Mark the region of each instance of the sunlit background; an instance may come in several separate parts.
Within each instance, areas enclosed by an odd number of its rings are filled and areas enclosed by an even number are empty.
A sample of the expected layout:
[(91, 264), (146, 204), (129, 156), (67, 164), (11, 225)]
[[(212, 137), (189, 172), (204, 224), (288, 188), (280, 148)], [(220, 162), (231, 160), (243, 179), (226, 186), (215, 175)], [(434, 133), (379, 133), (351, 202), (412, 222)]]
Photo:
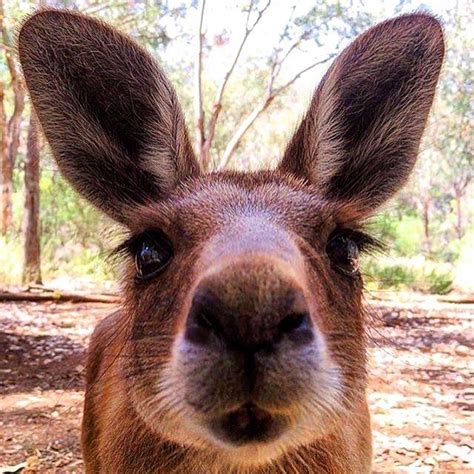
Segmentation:
[[(452, 290), (467, 291), (473, 287), (474, 233), (472, 221), (472, 165), (473, 105), (472, 100), (473, 2), (467, 0), (447, 1), (317, 1), (258, 0), (252, 1), (206, 0), (203, 11), (201, 60), (202, 102), (205, 139), (214, 134), (206, 154), (195, 143), (197, 152), (208, 169), (222, 168), (255, 169), (275, 165), (306, 107), (314, 88), (335, 55), (357, 34), (376, 22), (401, 13), (416, 10), (430, 10), (443, 20), (447, 36), (448, 52), (435, 103), (421, 148), (420, 158), (410, 183), (373, 223), (374, 233), (387, 243), (387, 253), (365, 262), (366, 283), (370, 289), (412, 289), (435, 293), (446, 293)], [(0, 65), (3, 111), (0, 115), (0, 129), (5, 131), (5, 144), (0, 150), (1, 160), (10, 160), (12, 167), (12, 217), (1, 225), (0, 283), (12, 285), (39, 279), (37, 263), (25, 273), (24, 263), (25, 219), (34, 218), (34, 212), (25, 211), (24, 173), (27, 151), (30, 110), (28, 99), (23, 97), (21, 75), (12, 76), (12, 70), (18, 72), (15, 57), (15, 32), (21, 19), (39, 5), (76, 9), (106, 20), (135, 38), (157, 58), (174, 83), (186, 114), (191, 135), (197, 138), (196, 73), (201, 2), (113, 0), (109, 2), (77, 1), (36, 2), (3, 0), (3, 36)], [(80, 285), (90, 281), (97, 283), (113, 278), (113, 271), (103, 258), (117, 240), (117, 232), (103, 233), (112, 226), (76, 195), (59, 175), (44, 141), (40, 139), (39, 166), (39, 232), (42, 280), (59, 284)], [(10, 198), (2, 192), (2, 216)], [(220, 114), (213, 116), (217, 102)]]

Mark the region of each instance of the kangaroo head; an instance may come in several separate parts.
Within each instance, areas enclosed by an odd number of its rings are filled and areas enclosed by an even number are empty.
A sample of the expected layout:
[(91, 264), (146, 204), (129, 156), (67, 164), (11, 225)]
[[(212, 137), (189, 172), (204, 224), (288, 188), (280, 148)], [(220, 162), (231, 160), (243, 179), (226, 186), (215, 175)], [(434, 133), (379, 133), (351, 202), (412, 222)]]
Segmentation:
[(373, 242), (362, 230), (363, 223), (405, 183), (414, 165), (439, 74), (444, 51), (442, 30), (436, 19), (421, 12), (385, 21), (362, 34), (338, 56), (317, 88), (308, 109), (276, 169), (252, 173), (222, 172), (203, 174), (194, 155), (177, 97), (168, 79), (150, 55), (128, 37), (90, 17), (62, 11), (42, 11), (26, 20), (19, 37), (20, 58), (32, 102), (62, 173), (81, 195), (128, 229), (130, 237), (122, 246), (126, 259), (123, 277), (123, 324), (115, 330), (124, 333), (125, 344), (119, 358), (129, 401), (146, 426), (164, 439), (186, 447), (208, 450), (209, 457), (236, 467), (268, 464), (291, 450), (327, 436), (356, 415), (361, 402), (365, 400), (366, 378), (364, 316), (358, 256)]

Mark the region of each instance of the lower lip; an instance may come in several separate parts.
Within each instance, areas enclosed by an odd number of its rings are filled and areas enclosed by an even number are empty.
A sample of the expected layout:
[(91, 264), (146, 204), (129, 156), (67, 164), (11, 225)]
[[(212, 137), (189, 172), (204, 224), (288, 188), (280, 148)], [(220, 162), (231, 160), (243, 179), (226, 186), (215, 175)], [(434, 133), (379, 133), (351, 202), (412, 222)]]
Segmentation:
[(252, 404), (247, 403), (238, 409), (211, 421), (210, 426), (211, 430), (221, 439), (226, 442), (236, 445), (242, 445), (254, 443), (267, 443), (277, 438), (284, 430), (287, 424), (286, 418), (280, 415), (273, 415), (263, 410)]

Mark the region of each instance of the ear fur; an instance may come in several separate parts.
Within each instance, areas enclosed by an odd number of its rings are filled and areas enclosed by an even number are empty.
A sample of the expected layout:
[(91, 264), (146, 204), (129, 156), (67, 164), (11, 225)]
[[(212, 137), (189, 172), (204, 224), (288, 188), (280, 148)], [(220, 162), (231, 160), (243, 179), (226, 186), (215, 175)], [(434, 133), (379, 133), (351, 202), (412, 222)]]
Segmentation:
[(61, 171), (77, 190), (98, 207), (115, 219), (126, 224), (128, 214), (140, 204), (162, 198), (182, 179), (199, 173), (199, 167), (195, 159), (175, 92), (163, 72), (147, 52), (130, 39), (106, 24), (81, 14), (57, 10), (42, 10), (27, 19), (19, 33), (19, 56), (32, 102)]
[(316, 90), (307, 113), (289, 144), (279, 168), (282, 172), (295, 174), (316, 184), (326, 198), (350, 203), (362, 215), (368, 215), (389, 198), (405, 183), (415, 163), (419, 145), (433, 99), (444, 55), (443, 32), (439, 22), (429, 14), (415, 13), (388, 20), (372, 28), (360, 36), (342, 52), (332, 65)]

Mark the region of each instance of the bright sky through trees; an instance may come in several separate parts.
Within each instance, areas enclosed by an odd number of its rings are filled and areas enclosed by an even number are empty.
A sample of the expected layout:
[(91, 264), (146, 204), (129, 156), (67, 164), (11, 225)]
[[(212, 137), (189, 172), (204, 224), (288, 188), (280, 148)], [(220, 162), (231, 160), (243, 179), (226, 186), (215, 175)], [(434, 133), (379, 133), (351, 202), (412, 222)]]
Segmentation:
[[(243, 34), (246, 13), (242, 11), (247, 2), (242, 2), (241, 12), (235, 7), (235, 2), (216, 0), (206, 0), (204, 31), (211, 48), (205, 59), (206, 63), (206, 73), (210, 79), (218, 80), (231, 59), (228, 49), (237, 48)], [(315, 0), (300, 0), (293, 2), (286, 0), (274, 0), (252, 35), (252, 39), (242, 53), (240, 64), (245, 64), (250, 57), (265, 57), (274, 48), (291, 12), (292, 7), (296, 4), (295, 16), (302, 15), (315, 5)], [(366, 11), (379, 21), (394, 16), (394, 12), (405, 13), (420, 9), (430, 11), (442, 18), (452, 9), (462, 10), (462, 3), (467, 0), (456, 1), (428, 0), (407, 2), (398, 8), (399, 0), (367, 0), (353, 3), (354, 10), (360, 9)], [(321, 56), (333, 50), (339, 40), (335, 35), (331, 41), (319, 48), (306, 44), (304, 50), (294, 52), (281, 75), (291, 75), (292, 70), (298, 69), (315, 60), (313, 48)], [(298, 82), (298, 87), (303, 94), (307, 95), (311, 93), (317, 81), (329, 66), (326, 64), (304, 75)], [(192, 44), (180, 41), (169, 45), (166, 58), (174, 57), (182, 61), (192, 57), (193, 51)], [(186, 12), (184, 20), (187, 30), (194, 33), (196, 29), (197, 12), (194, 8)], [(183, 28), (183, 23), (173, 26), (173, 19), (167, 18), (167, 27), (171, 36), (180, 34)], [(180, 4), (180, 0), (171, 0), (170, 7)], [(218, 48), (223, 41), (230, 48)], [(195, 37), (191, 34), (191, 43)], [(340, 43), (342, 47), (348, 41)]]

